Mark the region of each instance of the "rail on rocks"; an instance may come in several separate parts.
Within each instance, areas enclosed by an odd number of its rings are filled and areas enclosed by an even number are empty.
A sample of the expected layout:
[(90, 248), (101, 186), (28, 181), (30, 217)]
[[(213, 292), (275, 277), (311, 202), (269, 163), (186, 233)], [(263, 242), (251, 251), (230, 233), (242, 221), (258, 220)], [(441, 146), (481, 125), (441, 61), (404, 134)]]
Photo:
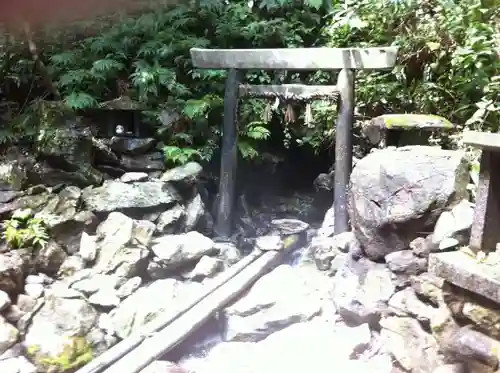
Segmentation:
[(174, 314), (164, 314), (145, 326), (142, 330), (121, 341), (80, 369), (75, 373), (138, 373), (155, 360), (169, 352), (196, 331), (217, 312), (227, 306), (239, 297), (261, 277), (283, 262), (286, 257), (299, 246), (302, 241), (298, 234), (286, 237), (282, 250), (265, 251), (257, 249), (224, 272), (217, 276), (202, 294), (191, 301)]

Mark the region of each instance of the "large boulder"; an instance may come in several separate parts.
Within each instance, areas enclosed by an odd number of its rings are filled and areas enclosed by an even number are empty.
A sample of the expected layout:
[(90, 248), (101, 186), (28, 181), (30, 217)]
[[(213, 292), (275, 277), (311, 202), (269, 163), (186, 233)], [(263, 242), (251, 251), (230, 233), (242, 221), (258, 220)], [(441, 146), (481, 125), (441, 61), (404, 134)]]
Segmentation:
[(468, 165), (461, 152), (426, 146), (410, 146), (399, 148), (388, 148), (374, 152), (359, 161), (353, 170), (351, 177), (349, 195), (349, 210), (352, 228), (369, 258), (377, 261), (390, 253), (408, 248), (410, 242), (424, 232), (431, 232), (439, 216), (448, 206), (467, 196), (468, 172)]
[[(101, 183), (102, 179), (102, 174), (93, 167), (94, 152), (93, 137), (90, 128), (82, 119), (63, 109), (60, 105), (44, 103), (40, 105), (40, 115), (43, 115), (43, 125), (42, 129), (38, 135), (36, 143), (36, 149), (39, 156), (51, 166), (60, 170), (64, 173), (66, 177), (62, 177), (60, 183), (65, 179), (75, 185), (84, 186)], [(45, 184), (43, 177), (40, 181)]]

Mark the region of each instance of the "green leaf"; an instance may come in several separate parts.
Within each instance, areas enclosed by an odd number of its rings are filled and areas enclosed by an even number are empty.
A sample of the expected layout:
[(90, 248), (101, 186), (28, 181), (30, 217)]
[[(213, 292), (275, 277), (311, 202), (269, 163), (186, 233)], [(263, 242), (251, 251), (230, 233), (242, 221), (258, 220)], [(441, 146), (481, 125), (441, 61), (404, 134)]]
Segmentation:
[(323, 0), (306, 0), (305, 3), (309, 6), (317, 10), (321, 8), (323, 4)]
[(96, 107), (98, 103), (96, 99), (91, 95), (84, 92), (73, 92), (64, 98), (64, 103), (69, 107), (76, 110), (82, 109), (86, 109)]
[(91, 71), (93, 73), (115, 73), (120, 71), (124, 69), (124, 64), (120, 62), (113, 59), (102, 59), (94, 62)]
[(266, 128), (261, 126), (255, 125), (249, 125), (245, 134), (248, 137), (257, 140), (264, 140), (269, 138), (271, 134), (269, 130)]

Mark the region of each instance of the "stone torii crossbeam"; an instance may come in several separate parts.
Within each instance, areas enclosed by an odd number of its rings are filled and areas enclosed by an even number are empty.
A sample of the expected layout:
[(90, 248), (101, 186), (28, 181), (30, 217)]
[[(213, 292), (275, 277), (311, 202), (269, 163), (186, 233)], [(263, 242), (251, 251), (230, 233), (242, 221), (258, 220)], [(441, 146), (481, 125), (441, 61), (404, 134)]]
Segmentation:
[[(301, 97), (318, 99), (336, 94), (338, 105), (338, 117), (336, 127), (336, 134), (334, 188), (335, 234), (349, 230), (349, 219), (347, 209), (347, 191), (352, 164), (352, 131), (354, 116), (355, 70), (380, 70), (393, 68), (396, 62), (398, 47), (382, 47), (380, 48), (294, 48), (272, 49), (204, 49), (194, 48), (190, 50), (193, 66), (202, 69), (229, 69), (225, 87), (223, 133), (221, 149), (221, 163), (218, 208), (216, 217), (215, 232), (219, 237), (230, 237), (232, 232), (233, 214), (235, 199), (235, 178), (237, 163), (237, 114), (239, 96), (266, 97), (285, 97), (292, 92), (295, 97)], [(340, 70), (336, 86), (278, 85), (240, 85), (242, 76), (241, 71), (250, 69), (271, 70), (318, 70), (331, 71)]]

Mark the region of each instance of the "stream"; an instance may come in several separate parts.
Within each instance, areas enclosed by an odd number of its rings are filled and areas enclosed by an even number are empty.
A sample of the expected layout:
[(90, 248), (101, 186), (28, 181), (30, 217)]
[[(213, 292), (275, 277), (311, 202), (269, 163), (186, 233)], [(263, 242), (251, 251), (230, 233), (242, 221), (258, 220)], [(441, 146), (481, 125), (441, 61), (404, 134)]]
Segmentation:
[[(337, 315), (331, 297), (333, 279), (325, 272), (319, 271), (310, 257), (308, 244), (291, 253), (289, 260), (258, 280), (244, 296), (210, 320), (204, 326), (162, 359), (175, 362), (186, 371), (192, 373), (251, 373), (304, 372), (311, 369), (322, 372), (333, 372), (337, 367), (354, 372), (392, 372), (392, 362), (387, 354), (380, 353), (381, 345), (378, 340), (374, 342), (372, 334), (367, 324), (356, 327), (346, 326)], [(318, 233), (321, 222), (309, 219), (308, 243)], [(275, 218), (292, 218), (289, 213), (265, 214), (261, 212), (259, 217), (262, 222)], [(169, 371), (159, 368), (150, 371), (152, 373)]]

